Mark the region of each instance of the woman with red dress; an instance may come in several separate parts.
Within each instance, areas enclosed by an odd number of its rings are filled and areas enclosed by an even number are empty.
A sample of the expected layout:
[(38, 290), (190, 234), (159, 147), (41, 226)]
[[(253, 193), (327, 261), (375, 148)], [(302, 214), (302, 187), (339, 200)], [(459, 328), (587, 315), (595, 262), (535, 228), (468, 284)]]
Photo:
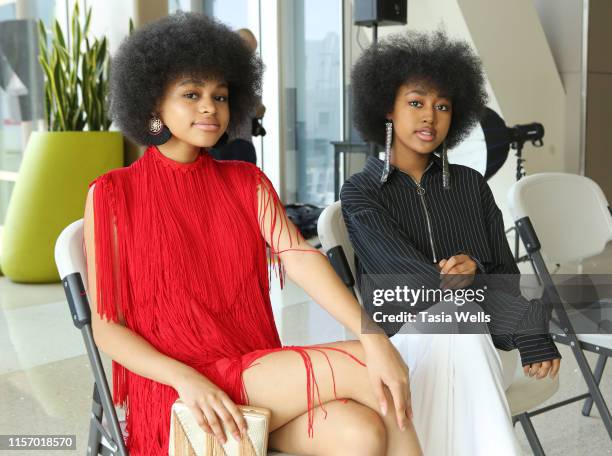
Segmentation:
[[(141, 28), (123, 42), (112, 62), (110, 95), (112, 119), (125, 135), (149, 148), (133, 165), (101, 175), (89, 187), (84, 222), (94, 337), (99, 348), (113, 359), (114, 402), (127, 408), (127, 444), (131, 455), (161, 455), (167, 453), (171, 406), (178, 397), (187, 404), (201, 427), (222, 441), (245, 433), (245, 423), (235, 404), (248, 404), (271, 409), (270, 447), (295, 454), (336, 455), (394, 455), (421, 454), (411, 418), (408, 368), (384, 332), (361, 334), (362, 320), (366, 318), (358, 303), (337, 276), (324, 256), (310, 246), (288, 219), (271, 183), (259, 169), (249, 163), (213, 160), (206, 150), (222, 141), (226, 131), (244, 120), (259, 93), (262, 65), (237, 34), (216, 21), (198, 14), (178, 13)], [(280, 279), (285, 273), (348, 329), (359, 336), (359, 340), (300, 347), (281, 345), (270, 305), (267, 248)]]

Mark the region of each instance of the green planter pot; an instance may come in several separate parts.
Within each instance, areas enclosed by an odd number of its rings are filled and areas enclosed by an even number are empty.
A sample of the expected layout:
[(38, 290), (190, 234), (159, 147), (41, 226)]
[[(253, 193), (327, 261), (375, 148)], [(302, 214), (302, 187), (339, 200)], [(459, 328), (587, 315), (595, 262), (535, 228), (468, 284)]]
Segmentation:
[(88, 185), (93, 179), (109, 170), (123, 166), (123, 138), (120, 132), (33, 132), (29, 140), (7, 211), (4, 228), (0, 263), (3, 274), (15, 282), (36, 283), (55, 282), (60, 280), (54, 260), (54, 248), (57, 237), (68, 224), (83, 217)]

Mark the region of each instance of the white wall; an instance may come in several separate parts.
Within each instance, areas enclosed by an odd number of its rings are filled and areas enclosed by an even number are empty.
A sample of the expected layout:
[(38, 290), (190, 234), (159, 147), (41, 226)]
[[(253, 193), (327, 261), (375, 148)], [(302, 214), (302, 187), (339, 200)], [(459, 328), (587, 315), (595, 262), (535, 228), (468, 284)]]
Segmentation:
[(566, 145), (565, 164), (565, 171), (573, 173), (581, 173), (583, 162), (584, 146), (582, 139), (584, 126), (580, 121), (585, 112), (581, 94), (583, 83), (582, 65), (583, 61), (583, 40), (584, 0), (533, 0), (534, 5), (548, 42), (566, 93), (566, 115), (565, 138)]
[(110, 55), (114, 54), (120, 43), (129, 34), (129, 21), (131, 17), (136, 22), (134, 7), (134, 0), (87, 0), (87, 7), (92, 7), (91, 33), (95, 36), (100, 36), (104, 35), (108, 37)]

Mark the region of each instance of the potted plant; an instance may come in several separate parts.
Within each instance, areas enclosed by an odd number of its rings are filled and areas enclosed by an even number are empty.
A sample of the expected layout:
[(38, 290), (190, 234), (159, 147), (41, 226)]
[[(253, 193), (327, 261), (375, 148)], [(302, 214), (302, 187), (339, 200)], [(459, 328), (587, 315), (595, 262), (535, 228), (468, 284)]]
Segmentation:
[[(3, 235), (3, 249), (0, 264), (5, 275), (15, 282), (41, 283), (58, 281), (59, 277), (54, 261), (55, 240), (66, 225), (82, 217), (89, 183), (98, 176), (112, 169), (123, 165), (123, 139), (121, 133), (108, 131), (111, 124), (107, 114), (106, 103), (110, 62), (106, 37), (91, 40), (88, 36), (91, 17), (91, 7), (87, 11), (83, 26), (80, 19), (79, 2), (77, 1), (72, 12), (67, 41), (57, 20), (53, 23), (50, 45), (47, 44), (47, 31), (42, 21), (39, 22), (39, 60), (45, 77), (44, 94), (45, 121), (49, 131), (34, 132), (29, 139), (7, 212)], [(130, 20), (130, 32), (134, 26)]]

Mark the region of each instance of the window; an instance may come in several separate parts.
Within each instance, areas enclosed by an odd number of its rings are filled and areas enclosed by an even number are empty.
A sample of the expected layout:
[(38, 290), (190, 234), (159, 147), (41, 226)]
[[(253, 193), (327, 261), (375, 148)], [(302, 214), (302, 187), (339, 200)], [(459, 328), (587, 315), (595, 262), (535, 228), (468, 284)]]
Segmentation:
[(342, 57), (342, 2), (338, 0), (296, 0), (292, 2), (282, 2), (282, 54), (283, 106), (285, 123), (283, 140), (285, 156), (284, 170), (285, 202), (299, 202), (325, 205), (333, 202), (333, 147), (330, 142), (340, 140), (342, 133), (342, 71), (341, 67)]
[(191, 0), (170, 0), (168, 1), (168, 5), (169, 13), (171, 14), (180, 10), (183, 11), (191, 11)]

